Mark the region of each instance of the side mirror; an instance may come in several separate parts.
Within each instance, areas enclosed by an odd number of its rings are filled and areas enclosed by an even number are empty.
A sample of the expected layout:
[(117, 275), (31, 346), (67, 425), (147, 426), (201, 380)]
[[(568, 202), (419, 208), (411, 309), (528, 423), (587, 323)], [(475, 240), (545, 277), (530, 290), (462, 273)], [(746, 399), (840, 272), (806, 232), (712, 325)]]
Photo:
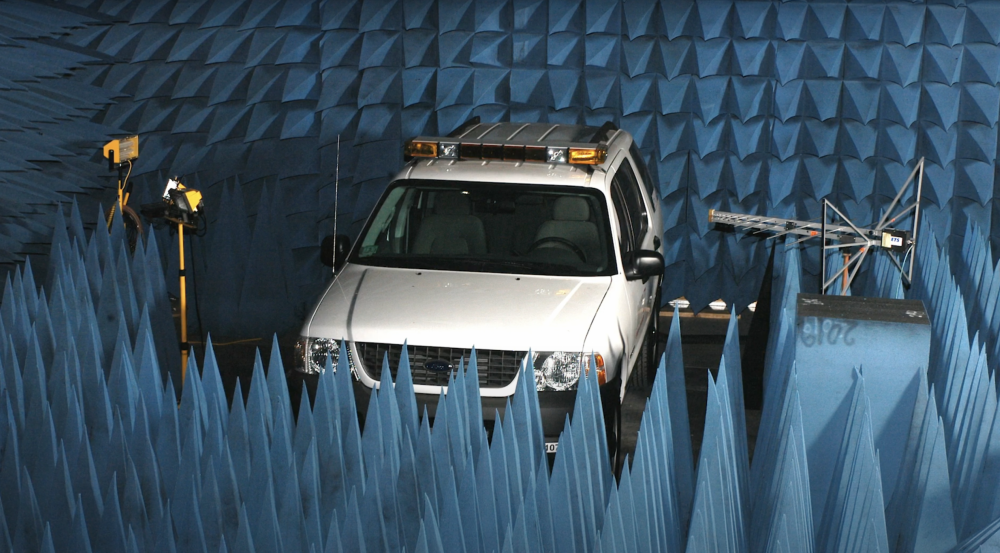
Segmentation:
[(325, 266), (333, 267), (335, 271), (340, 269), (345, 262), (350, 249), (350, 239), (345, 235), (330, 235), (324, 238), (321, 244), (321, 251), (320, 253), (321, 261)]
[(631, 253), (631, 262), (626, 265), (626, 278), (629, 280), (644, 280), (650, 277), (656, 276), (660, 276), (664, 274), (664, 260), (662, 255), (658, 252), (650, 250), (639, 250)]

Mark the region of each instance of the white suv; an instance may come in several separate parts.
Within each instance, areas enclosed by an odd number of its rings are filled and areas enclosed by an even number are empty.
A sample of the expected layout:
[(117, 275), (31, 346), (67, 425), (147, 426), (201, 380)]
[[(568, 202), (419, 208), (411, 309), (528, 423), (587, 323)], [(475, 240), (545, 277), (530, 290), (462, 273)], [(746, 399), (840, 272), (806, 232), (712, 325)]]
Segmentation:
[(337, 274), (304, 324), (297, 348), (295, 369), (311, 375), (322, 371), (327, 353), (338, 359), (340, 339), (347, 339), (359, 409), (367, 409), (367, 397), (381, 378), (383, 355), (388, 354), (393, 378), (406, 341), (418, 403), (426, 404), (431, 415), (452, 370), (476, 348), (484, 415), (490, 420), (514, 391), (520, 363), (531, 350), (547, 446), (551, 451), (572, 407), (578, 378), (592, 359), (597, 367), (613, 456), (617, 453), (621, 400), (631, 374), (641, 381), (651, 380), (663, 262), (661, 251), (662, 221), (656, 212), (660, 198), (630, 135), (608, 123), (602, 127), (533, 123), (480, 123), (476, 118), (446, 137), (418, 137), (406, 143), (407, 164), (385, 191), (353, 249), (342, 235), (324, 242), (324, 262), (334, 266)]

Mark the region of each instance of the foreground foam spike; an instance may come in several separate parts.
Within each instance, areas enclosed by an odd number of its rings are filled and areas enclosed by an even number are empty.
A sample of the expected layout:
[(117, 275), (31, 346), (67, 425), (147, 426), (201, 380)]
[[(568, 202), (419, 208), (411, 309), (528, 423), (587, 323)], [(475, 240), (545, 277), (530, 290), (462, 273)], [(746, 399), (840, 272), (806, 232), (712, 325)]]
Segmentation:
[[(603, 524), (604, 509), (613, 481), (606, 438), (605, 424), (597, 379), (597, 372), (592, 361), (590, 370), (580, 377), (574, 409), (574, 443), (579, 447), (577, 460), (580, 494), (585, 506), (586, 524), (599, 529)], [(596, 534), (588, 534), (588, 548), (593, 546)]]
[[(20, 366), (11, 341), (8, 341), (8, 346), (2, 366), (6, 383), (5, 388), (8, 394), (8, 398), (11, 403), (13, 419), (17, 426), (18, 430), (24, 429), (25, 425), (25, 402), (24, 385)], [(4, 340), (1, 335), (0, 340)]]
[(262, 425), (269, 442), (270, 436), (273, 429), (273, 417), (271, 403), (267, 393), (265, 376), (259, 350), (257, 350), (250, 385), (246, 408), (248, 422), (254, 423), (258, 420)]
[(123, 314), (130, 332), (134, 334), (138, 325), (141, 305), (137, 302), (136, 292), (132, 278), (132, 273), (128, 255), (119, 255), (114, 269), (115, 273), (115, 277), (118, 283), (123, 309)]
[(119, 321), (125, 319), (124, 311), (121, 294), (113, 265), (104, 265), (100, 293), (96, 311), (97, 322), (105, 359), (112, 359), (115, 346), (115, 340), (118, 334)]
[(768, 503), (766, 507), (770, 520), (765, 523), (769, 529), (766, 542), (771, 549), (776, 542), (778, 536), (782, 536), (781, 542), (787, 544), (796, 544), (797, 551), (808, 552), (815, 550), (812, 505), (809, 487), (809, 477), (801, 409), (797, 389), (794, 384), (789, 388), (787, 404), (789, 410), (781, 428), (777, 448), (778, 459), (768, 480), (771, 484), (768, 490)]
[(724, 388), (726, 367), (720, 363), (719, 378), (715, 379), (709, 378), (709, 386), (705, 428), (698, 468), (697, 481), (686, 550), (690, 553), (697, 553), (714, 550), (713, 544), (718, 543), (720, 551), (747, 552), (741, 507), (742, 502), (738, 494), (736, 456), (732, 449), (732, 419), (729, 415), (728, 391)]
[(279, 409), (284, 411), (283, 421), (289, 426), (285, 429), (286, 433), (291, 434), (291, 424), (294, 423), (285, 374), (280, 355), (280, 350), (276, 333), (272, 339), (272, 346), (267, 370), (266, 381), (272, 416), (277, 420), (275, 413)]
[[(519, 465), (526, 468), (535, 467), (539, 458), (544, 455), (544, 436), (540, 444), (534, 428), (533, 414), (537, 412), (532, 404), (528, 389), (534, 389), (535, 385), (533, 374), (529, 375), (525, 364), (522, 363), (510, 410), (505, 413), (505, 418), (510, 418), (516, 434), (522, 439), (518, 441), (518, 449)], [(522, 479), (522, 485), (526, 482), (529, 471), (524, 471)]]
[(71, 530), (71, 541), (76, 549), (82, 553), (92, 553), (92, 548), (87, 523), (87, 515), (84, 508), (81, 494), (76, 497), (76, 506), (74, 510), (75, 515)]
[(159, 420), (163, 407), (163, 397), (164, 393), (162, 373), (160, 369), (149, 318), (148, 309), (144, 306), (140, 321), (133, 358), (137, 364), (139, 389), (148, 410), (151, 420)]
[(463, 552), (472, 551), (469, 541), (466, 535), (467, 533), (463, 527), (454, 470), (449, 469), (447, 473), (441, 481), (441, 504), (439, 514), (441, 525), (439, 531), (442, 544), (446, 551)]
[(886, 531), (878, 454), (875, 450), (871, 427), (870, 409), (863, 376), (855, 370), (856, 378), (848, 420), (821, 523), (817, 535), (817, 547), (824, 551), (846, 551), (857, 548), (859, 543), (866, 550), (888, 551), (888, 539)]
[[(367, 471), (365, 476), (386, 460), (382, 449), (383, 437), (383, 426), (381, 413), (378, 407), (378, 398), (381, 392), (377, 389), (373, 389), (369, 398), (369, 402), (365, 420), (365, 430), (361, 438), (362, 455)], [(388, 369), (384, 366), (386, 373)]]
[[(218, 417), (219, 422), (224, 426), (228, 424), (228, 404), (212, 342), (210, 333), (206, 341), (205, 353), (201, 377), (203, 390), (207, 405), (209, 418)], [(305, 395), (301, 397), (309, 397)]]
[(304, 542), (321, 550), (323, 545), (322, 534), (322, 519), (320, 515), (320, 482), (319, 459), (316, 449), (315, 441), (311, 441), (299, 469), (299, 491), (302, 508), (303, 538)]
[[(398, 366), (396, 381), (394, 387), (395, 399), (399, 409), (401, 426), (412, 438), (416, 437), (419, 425), (417, 407), (413, 385), (412, 374), (409, 361), (409, 355), (401, 355)], [(408, 351), (407, 345), (404, 340), (403, 351)]]
[(42, 367), (51, 367), (57, 348), (57, 340), (55, 332), (53, 328), (48, 306), (48, 302), (43, 291), (38, 305), (37, 312), (34, 316), (34, 321), (33, 332), (38, 340), (42, 361)]
[(188, 357), (187, 375), (181, 393), (181, 400), (178, 410), (178, 428), (180, 436), (184, 437), (196, 431), (201, 437), (207, 427), (207, 411), (201, 386), (201, 380), (194, 354)]
[[(579, 488), (577, 468), (577, 453), (574, 441), (571, 421), (567, 415), (565, 422), (564, 429), (559, 438), (558, 447), (550, 481), (550, 489), (553, 504), (567, 507), (554, 509), (552, 513), (552, 523), (555, 534), (562, 537), (556, 544), (558, 552), (568, 552), (590, 550), (585, 544), (589, 541), (591, 530), (595, 528), (586, 524), (585, 506), (578, 493)], [(501, 520), (500, 529), (507, 525)]]
[(26, 467), (21, 467), (21, 487), (17, 512), (17, 521), (13, 529), (13, 551), (34, 551), (39, 549), (41, 544), (43, 528), (43, 523), (31, 479)]
[(217, 551), (221, 543), (225, 543), (222, 509), (222, 501), (220, 497), (215, 467), (215, 463), (208, 463), (201, 491), (199, 510), (204, 521), (203, 527), (205, 534), (205, 542), (207, 551)]
[(903, 464), (896, 488), (886, 510), (887, 538), (893, 551), (909, 552), (926, 551), (949, 551), (957, 545), (957, 538), (950, 485), (949, 469), (946, 457), (943, 425), (938, 415), (933, 393), (928, 391), (925, 378), (923, 374), (914, 409)]
[(494, 479), (491, 458), (489, 454), (489, 446), (484, 432), (481, 438), (480, 451), (480, 458), (475, 468), (476, 472), (476, 481), (475, 490), (477, 494), (481, 540), (484, 551), (498, 551), (501, 546), (500, 541), (501, 536), (498, 525), (497, 514), (498, 503), (495, 499), (494, 490)]
[(237, 377), (232, 405), (228, 421), (227, 434), (227, 448), (230, 452), (234, 473), (239, 489), (244, 492), (249, 491), (250, 459), (250, 452), (248, 423), (243, 405), (241, 380)]
[(485, 435), (483, 423), (483, 415), (480, 388), (477, 354), (475, 347), (473, 347), (466, 368), (466, 395), (469, 427), (472, 438), (473, 458), (477, 462), (482, 451), (480, 446), (481, 441), (475, 437), (481, 434)]
[(55, 278), (60, 269), (58, 252), (62, 251), (64, 256), (69, 253), (70, 240), (65, 217), (61, 205), (57, 204), (54, 211), (53, 224), (53, 235), (51, 241), (51, 246), (49, 254), (48, 267), (46, 271), (46, 278), (45, 289), (51, 293)]
[(360, 518), (358, 513), (360, 513), (357, 496), (357, 489), (352, 489), (345, 513), (343, 519), (340, 524), (341, 534), (341, 546), (343, 551), (356, 551), (363, 552), (367, 550)]
[(172, 380), (168, 380), (164, 393), (164, 409), (158, 426), (155, 451), (163, 482), (175, 482), (181, 457), (179, 428), (178, 427), (177, 410), (172, 407), (177, 402)]
[(293, 452), (296, 465), (302, 467), (308, 448), (316, 444), (316, 429), (312, 409), (309, 402), (308, 389), (303, 380), (301, 388), (300, 402), (297, 419), (295, 422), (293, 444)]
[(177, 546), (180, 551), (204, 552), (208, 551), (205, 539), (205, 532), (198, 499), (199, 495), (198, 485), (193, 478), (182, 477), (179, 482), (183, 482), (187, 490), (183, 493), (175, 493), (172, 504), (172, 516), (177, 537)]
[(233, 545), (233, 553), (255, 553), (256, 551), (253, 540), (250, 523), (247, 514), (245, 504), (241, 504), (239, 515), (239, 528), (236, 540)]
[(747, 433), (743, 386), (743, 376), (740, 355), (738, 317), (733, 307), (730, 314), (729, 322), (723, 350), (723, 358), (726, 364), (726, 377), (730, 397), (729, 401), (733, 418), (733, 430), (735, 438), (734, 447), (737, 458), (738, 482), (740, 489), (740, 495), (743, 501), (743, 513), (749, 513), (749, 462), (747, 440)]
[(149, 518), (146, 508), (142, 490), (142, 486), (132, 458), (129, 456), (126, 462), (126, 470), (125, 485), (122, 496), (123, 516), (123, 523), (127, 529), (130, 527), (139, 529), (144, 528)]
[(272, 441), (271, 456), (273, 475), (275, 486), (276, 515), (279, 522), (283, 547), (290, 551), (301, 551), (307, 549), (307, 544), (304, 540), (305, 529), (303, 525), (304, 516), (297, 465), (294, 458), (291, 445), (291, 438), (282, 427), (288, 428), (291, 424), (284, 421), (284, 410), (276, 410), (275, 431)]
[(153, 297), (156, 301), (150, 307), (150, 313), (153, 333), (157, 338), (156, 343), (161, 370), (165, 370), (174, 381), (175, 388), (180, 384), (180, 353), (177, 347), (178, 340), (167, 297), (167, 289), (161, 262), (161, 257), (157, 243), (156, 233), (148, 233), (145, 262)]
[[(694, 485), (694, 468), (692, 448), (690, 438), (691, 434), (689, 420), (682, 348), (679, 309), (675, 306), (667, 341), (655, 381), (662, 381), (669, 412), (671, 446), (674, 462), (672, 469), (676, 485), (676, 494), (681, 526), (681, 536), (685, 537), (689, 527)], [(654, 382), (655, 389), (658, 382)]]

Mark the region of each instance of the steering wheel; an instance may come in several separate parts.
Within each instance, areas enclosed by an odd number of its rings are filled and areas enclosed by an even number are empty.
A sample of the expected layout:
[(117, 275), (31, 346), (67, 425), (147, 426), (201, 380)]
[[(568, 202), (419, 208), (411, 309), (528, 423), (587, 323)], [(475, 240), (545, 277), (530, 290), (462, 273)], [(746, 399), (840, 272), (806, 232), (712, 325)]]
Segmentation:
[(558, 236), (548, 236), (537, 240), (529, 247), (528, 254), (540, 248), (545, 244), (549, 243), (556, 244), (563, 246), (571, 251), (579, 257), (581, 261), (586, 262), (586, 254), (575, 244), (569, 240)]

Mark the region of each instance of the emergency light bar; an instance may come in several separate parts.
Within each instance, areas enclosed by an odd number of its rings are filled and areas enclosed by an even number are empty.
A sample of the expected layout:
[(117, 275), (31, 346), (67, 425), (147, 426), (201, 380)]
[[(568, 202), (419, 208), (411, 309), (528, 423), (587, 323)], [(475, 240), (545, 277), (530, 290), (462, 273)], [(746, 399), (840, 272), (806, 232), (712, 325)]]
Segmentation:
[(404, 160), (409, 160), (416, 157), (446, 159), (467, 159), (505, 161), (515, 161), (585, 165), (600, 165), (607, 160), (607, 145), (603, 143), (593, 144), (571, 144), (552, 146), (518, 143), (490, 143), (457, 141), (444, 138), (417, 137), (406, 142), (404, 149)]

